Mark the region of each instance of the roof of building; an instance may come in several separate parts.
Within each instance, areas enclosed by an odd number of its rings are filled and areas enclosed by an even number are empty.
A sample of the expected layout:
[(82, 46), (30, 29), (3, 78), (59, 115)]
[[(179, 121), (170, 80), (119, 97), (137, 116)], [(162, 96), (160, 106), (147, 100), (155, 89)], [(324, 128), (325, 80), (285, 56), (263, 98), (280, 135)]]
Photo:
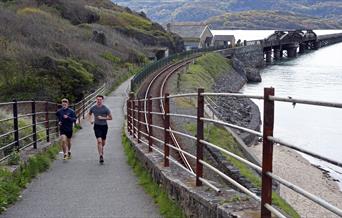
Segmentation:
[(185, 24), (180, 23), (178, 24), (171, 24), (170, 27), (171, 32), (175, 33), (179, 35), (183, 38), (200, 38), (201, 33), (202, 33), (206, 26), (205, 24), (193, 24), (183, 23)]

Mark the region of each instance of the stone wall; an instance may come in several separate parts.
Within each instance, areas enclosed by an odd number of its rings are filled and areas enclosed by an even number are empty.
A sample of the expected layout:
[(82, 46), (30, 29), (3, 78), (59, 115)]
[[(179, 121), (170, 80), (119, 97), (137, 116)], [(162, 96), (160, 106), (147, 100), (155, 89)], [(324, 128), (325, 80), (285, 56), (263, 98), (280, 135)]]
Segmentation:
[(263, 47), (260, 45), (249, 45), (251, 46), (238, 47), (234, 50), (234, 54), (232, 59), (233, 61), (233, 68), (249, 82), (261, 82), (260, 69), (265, 66), (264, 56), (263, 51)]

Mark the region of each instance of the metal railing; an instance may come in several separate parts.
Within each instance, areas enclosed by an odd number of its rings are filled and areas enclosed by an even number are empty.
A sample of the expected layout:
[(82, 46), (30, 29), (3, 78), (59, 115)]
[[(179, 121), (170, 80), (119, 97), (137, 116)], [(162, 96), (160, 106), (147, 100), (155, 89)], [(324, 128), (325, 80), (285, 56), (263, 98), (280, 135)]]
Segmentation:
[[(313, 152), (305, 150), (279, 139), (273, 137), (274, 119), (274, 102), (279, 101), (300, 104), (306, 104), (316, 106), (320, 106), (342, 108), (342, 104), (329, 102), (301, 100), (289, 97), (285, 98), (275, 97), (273, 88), (264, 88), (264, 96), (248, 95), (233, 93), (204, 93), (204, 89), (198, 89), (198, 93), (189, 93), (173, 95), (166, 94), (162, 97), (147, 98), (141, 99), (134, 99), (131, 94), (127, 102), (127, 132), (134, 138), (139, 138), (139, 142), (148, 146), (148, 152), (155, 151), (164, 157), (164, 166), (169, 167), (169, 160), (191, 174), (196, 176), (196, 185), (200, 187), (203, 183), (218, 192), (221, 190), (216, 187), (203, 177), (203, 166), (219, 175), (234, 186), (257, 201), (261, 202), (261, 217), (266, 218), (270, 218), (272, 214), (279, 217), (285, 217), (282, 211), (272, 205), (272, 182), (274, 180), (298, 193), (339, 216), (342, 216), (342, 210), (327, 202), (319, 197), (312, 194), (284, 179), (272, 173), (273, 167), (273, 146), (276, 144), (293, 149), (340, 167), (342, 166), (341, 162), (327, 158)], [(264, 100), (263, 129), (262, 133), (257, 131), (228, 123), (224, 121), (206, 118), (204, 114), (204, 99), (209, 96), (233, 96), (239, 98), (251, 98)], [(208, 141), (204, 137), (204, 122), (214, 123), (217, 125), (225, 126), (247, 132), (256, 136), (260, 136), (263, 138), (262, 165), (261, 167), (235, 154)], [(206, 146), (214, 148), (247, 165), (261, 174), (262, 187), (261, 188), (261, 197), (246, 188), (213, 166), (203, 160), (204, 146)], [(197, 116), (171, 113), (169, 105), (170, 103), (169, 98), (197, 97)], [(180, 117), (196, 120), (197, 130), (195, 137), (183, 132), (170, 129), (170, 117)], [(174, 145), (170, 144), (170, 133), (196, 141), (196, 154), (192, 154)], [(169, 149), (173, 149), (196, 161), (195, 173), (190, 171), (174, 158), (170, 157)], [(152, 111), (153, 102), (159, 103), (162, 99), (163, 108), (168, 108), (162, 113)], [(148, 126), (149, 129), (158, 129), (164, 131), (162, 139), (152, 135), (152, 131), (148, 131), (142, 126)], [(153, 124), (152, 115), (164, 117), (164, 126), (158, 126)], [(141, 102), (147, 102), (147, 106), (144, 110), (141, 106), (137, 111), (136, 107)], [(146, 114), (145, 123), (141, 118), (141, 114)], [(158, 149), (158, 145), (163, 146), (163, 150)]]
[[(6, 132), (1, 132), (0, 137), (0, 162), (1, 162), (9, 158), (11, 154), (14, 150), (19, 151), (32, 146), (35, 150), (39, 142), (44, 142), (42, 141), (51, 142), (52, 137), (57, 138), (59, 131), (59, 126), (56, 117), (56, 112), (61, 105), (57, 103), (46, 101), (18, 101), (14, 100), (11, 102), (0, 103), (0, 108), (9, 118), (0, 119), (0, 126), (5, 127), (1, 129), (9, 129), (8, 125), (13, 129)], [(98, 89), (75, 104), (69, 106), (75, 110), (77, 119), (76, 123), (81, 125), (81, 119), (85, 119), (85, 113), (90, 107), (94, 105), (96, 95), (101, 94), (105, 91), (105, 84)], [(25, 126), (20, 127), (20, 121), (25, 120)], [(30, 134), (26, 131), (31, 129)]]
[(151, 63), (146, 65), (139, 73), (135, 75), (131, 81), (131, 90), (133, 90), (148, 76), (152, 73), (171, 63), (175, 60), (180, 59), (184, 59), (198, 53), (207, 52), (218, 50), (222, 50), (228, 47), (211, 47), (207, 48), (195, 49), (179, 53), (174, 54)]

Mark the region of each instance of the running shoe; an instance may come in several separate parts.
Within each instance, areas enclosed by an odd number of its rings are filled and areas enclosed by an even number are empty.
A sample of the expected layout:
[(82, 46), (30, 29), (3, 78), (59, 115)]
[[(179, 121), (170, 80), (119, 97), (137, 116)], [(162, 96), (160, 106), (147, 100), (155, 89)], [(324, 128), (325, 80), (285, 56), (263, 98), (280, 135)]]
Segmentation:
[(68, 160), (68, 158), (67, 154), (64, 154), (63, 160)]
[(71, 159), (71, 152), (68, 152), (67, 158), (70, 159)]
[(99, 162), (101, 164), (105, 163), (104, 162), (104, 159), (102, 155), (100, 155)]

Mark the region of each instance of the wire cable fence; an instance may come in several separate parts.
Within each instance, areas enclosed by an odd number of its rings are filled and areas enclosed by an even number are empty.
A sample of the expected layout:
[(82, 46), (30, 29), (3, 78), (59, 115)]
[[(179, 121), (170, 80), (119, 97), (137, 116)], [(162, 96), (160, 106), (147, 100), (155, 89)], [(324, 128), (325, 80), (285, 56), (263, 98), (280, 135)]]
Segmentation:
[[(203, 89), (198, 89), (198, 93), (189, 93), (173, 95), (166, 93), (162, 97), (138, 99), (134, 99), (132, 94), (127, 101), (127, 132), (135, 139), (137, 138), (139, 143), (143, 143), (148, 147), (147, 151), (151, 152), (155, 151), (164, 157), (164, 167), (169, 167), (169, 161), (175, 162), (191, 175), (196, 175), (196, 186), (206, 185), (216, 191), (221, 191), (203, 177), (203, 167), (215, 172), (228, 182), (247, 195), (261, 203), (261, 217), (266, 218), (270, 218), (272, 214), (278, 217), (285, 217), (284, 212), (272, 204), (272, 182), (276, 181), (332, 212), (338, 216), (342, 216), (342, 210), (321, 198), (306, 191), (302, 188), (274, 174), (273, 173), (273, 147), (275, 144), (299, 151), (311, 156), (328, 162), (336, 166), (341, 167), (342, 163), (336, 160), (332, 160), (328, 158), (310, 151), (302, 149), (283, 140), (273, 137), (274, 121), (274, 103), (278, 101), (316, 106), (342, 108), (342, 104), (329, 102), (302, 100), (291, 98), (282, 98), (274, 96), (274, 88), (265, 88), (263, 96), (248, 95), (233, 93), (205, 93)], [(224, 121), (214, 119), (206, 118), (204, 113), (205, 99), (209, 96), (233, 96), (239, 98), (249, 98), (260, 99), (264, 101), (263, 126), (263, 132), (259, 132), (254, 130), (235, 125)], [(209, 141), (204, 138), (204, 123), (209, 123), (207, 122), (222, 126), (228, 126), (263, 138), (262, 161), (261, 167), (252, 162), (229, 151)], [(211, 165), (203, 159), (205, 146), (212, 147), (237, 160), (247, 165), (261, 174), (261, 196), (246, 188), (218, 169)], [(182, 98), (185, 97), (197, 97), (197, 116), (182, 114), (176, 114), (169, 111), (169, 99), (174, 98)], [(183, 117), (196, 122), (197, 129), (195, 136), (183, 132), (179, 130), (170, 129), (170, 117)], [(171, 144), (169, 138), (171, 133), (192, 140), (196, 143), (196, 150), (195, 154), (186, 151), (175, 145)], [(190, 171), (177, 160), (170, 156), (170, 148), (177, 151), (196, 161), (195, 172)], [(160, 105), (160, 100), (163, 105), (164, 113), (152, 111), (153, 101)], [(164, 125), (160, 126), (153, 124), (153, 116), (162, 116), (164, 121)], [(163, 130), (163, 136), (153, 134), (153, 129)], [(138, 108), (136, 102), (146, 102), (147, 107)], [(144, 122), (142, 118), (141, 114), (146, 114)], [(150, 131), (143, 127), (148, 126)], [(160, 149), (161, 145), (163, 149)]]
[[(58, 137), (59, 131), (59, 125), (56, 116), (56, 111), (62, 106), (58, 103), (46, 101), (18, 101), (14, 100), (11, 102), (6, 102), (0, 103), (1, 114), (0, 125), (0, 162), (1, 162), (9, 158), (13, 151), (19, 151), (32, 146), (35, 150), (39, 142), (50, 142), (54, 138)], [(105, 84), (87, 96), (77, 103), (69, 106), (69, 107), (74, 109), (76, 114), (77, 119), (76, 124), (81, 124), (81, 119), (85, 119), (85, 114), (88, 109), (95, 104), (95, 98), (97, 95), (105, 92)]]

